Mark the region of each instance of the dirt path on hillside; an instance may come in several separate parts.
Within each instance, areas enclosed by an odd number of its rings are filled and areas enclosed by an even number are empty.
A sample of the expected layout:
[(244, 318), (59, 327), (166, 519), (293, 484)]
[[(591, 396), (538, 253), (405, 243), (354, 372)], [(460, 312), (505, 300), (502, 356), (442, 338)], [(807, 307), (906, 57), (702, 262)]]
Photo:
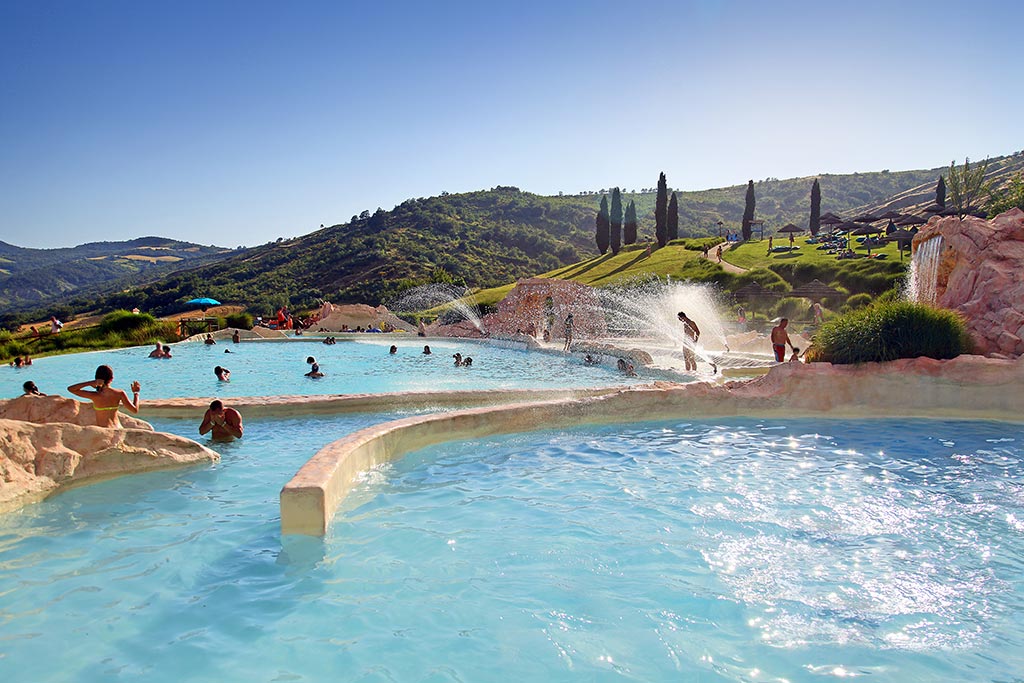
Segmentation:
[(720, 263), (718, 260), (716, 254), (718, 246), (722, 247), (723, 253), (732, 247), (736, 243), (730, 242), (725, 242), (712, 248), (708, 253), (706, 259), (714, 263), (718, 263), (726, 272), (737, 274), (741, 274), (747, 272), (747, 269), (732, 264), (723, 259)]

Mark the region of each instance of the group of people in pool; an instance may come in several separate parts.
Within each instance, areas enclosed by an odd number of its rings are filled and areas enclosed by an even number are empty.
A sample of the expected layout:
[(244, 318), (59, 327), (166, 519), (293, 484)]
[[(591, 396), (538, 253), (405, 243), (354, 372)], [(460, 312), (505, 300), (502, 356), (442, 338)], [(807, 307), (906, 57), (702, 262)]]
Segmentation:
[(173, 357), (170, 346), (161, 344), (160, 342), (156, 342), (155, 347), (149, 354), (149, 358), (164, 359), (169, 359)]
[[(471, 367), (473, 362), (472, 358), (468, 356), (464, 358), (460, 353), (456, 353), (452, 355), (455, 360), (454, 365), (458, 367)], [(434, 355), (429, 345), (425, 345), (422, 351), (422, 355)], [(389, 349), (389, 355), (397, 355), (398, 351), (398, 345), (391, 345)]]
[[(132, 398), (124, 391), (113, 387), (114, 371), (109, 365), (102, 365), (97, 368), (94, 380), (77, 383), (66, 387), (69, 392), (92, 403), (96, 417), (96, 425), (100, 427), (120, 428), (118, 416), (121, 407), (136, 415), (139, 411), (141, 384), (137, 381), (133, 381), (130, 386)], [(241, 438), (243, 434), (242, 418), (238, 411), (224, 406), (222, 401), (214, 400), (205, 412), (198, 431), (202, 435), (212, 432), (212, 438), (216, 440), (229, 440)], [(25, 395), (45, 396), (38, 389), (32, 381), (24, 384)], [(218, 366), (218, 378), (228, 379), (230, 374), (227, 370)]]

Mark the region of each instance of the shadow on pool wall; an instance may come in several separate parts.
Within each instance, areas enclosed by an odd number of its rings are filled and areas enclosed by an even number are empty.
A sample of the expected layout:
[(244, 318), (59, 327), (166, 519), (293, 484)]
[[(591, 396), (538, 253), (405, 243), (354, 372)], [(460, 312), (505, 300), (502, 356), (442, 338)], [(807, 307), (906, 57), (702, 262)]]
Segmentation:
[(602, 395), (478, 408), (406, 418), (367, 428), (325, 446), (283, 487), (280, 496), (282, 534), (325, 535), (332, 517), (362, 472), (418, 449), (440, 443), (502, 434), (592, 424), (626, 423), (681, 418), (746, 417), (795, 418), (799, 417), (856, 418), (886, 417), (979, 419), (1024, 422), (1024, 358), (1010, 360), (963, 356), (945, 361), (922, 358), (846, 366), (788, 363), (773, 367), (766, 376), (745, 382), (675, 384), (663, 383), (609, 392)]

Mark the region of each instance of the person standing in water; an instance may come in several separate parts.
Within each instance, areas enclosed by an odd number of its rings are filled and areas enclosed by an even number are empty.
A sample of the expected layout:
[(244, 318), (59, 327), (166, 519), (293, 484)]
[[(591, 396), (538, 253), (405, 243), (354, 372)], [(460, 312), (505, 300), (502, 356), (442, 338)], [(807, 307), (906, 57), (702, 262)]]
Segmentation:
[(684, 345), (683, 350), (685, 371), (697, 371), (697, 366), (696, 355), (692, 347), (698, 342), (701, 333), (699, 328), (693, 320), (688, 318), (685, 312), (680, 311), (677, 315), (678, 320), (683, 324), (683, 329), (685, 336), (693, 343)]
[(568, 352), (573, 341), (574, 325), (574, 315), (570, 312), (565, 319), (564, 323), (565, 331), (565, 342), (563, 347), (563, 351)]
[(777, 326), (772, 329), (770, 337), (772, 344), (773, 351), (776, 362), (783, 362), (786, 360), (785, 356), (786, 344), (793, 350), (793, 344), (786, 329), (789, 322), (787, 318), (782, 318)]
[(100, 365), (96, 371), (94, 380), (71, 385), (66, 389), (76, 396), (92, 401), (95, 412), (97, 426), (119, 428), (120, 424), (118, 418), (118, 408), (124, 406), (130, 413), (139, 413), (139, 399), (141, 386), (138, 381), (132, 382), (131, 387), (133, 398), (130, 402), (125, 391), (114, 389), (111, 385), (114, 375), (112, 368), (107, 365)]
[(225, 408), (220, 400), (213, 400), (210, 405), (199, 428), (199, 434), (204, 435), (212, 430), (212, 439), (219, 441), (230, 441), (242, 437), (243, 433), (242, 419), (240, 413), (232, 408)]

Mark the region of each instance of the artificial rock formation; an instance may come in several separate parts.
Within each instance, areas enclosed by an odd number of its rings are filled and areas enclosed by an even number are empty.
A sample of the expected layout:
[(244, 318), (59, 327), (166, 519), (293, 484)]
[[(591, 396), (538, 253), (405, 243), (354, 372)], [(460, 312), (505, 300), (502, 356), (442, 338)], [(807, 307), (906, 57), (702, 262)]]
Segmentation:
[[(0, 401), (0, 419), (32, 422), (37, 424), (68, 423), (80, 426), (95, 426), (95, 412), (90, 404), (60, 396), (43, 396), (27, 395), (13, 399)], [(149, 423), (122, 412), (118, 417), (122, 427), (130, 429), (154, 430)]]
[(925, 242), (940, 236), (943, 241), (936, 282), (936, 305), (958, 311), (962, 316), (979, 353), (1018, 356), (1024, 354), (1024, 225), (1024, 210), (1014, 209), (989, 220), (970, 217), (961, 220), (955, 217), (932, 219), (913, 239), (915, 253)]
[(134, 473), (219, 460), (219, 454), (187, 438), (154, 431), (148, 423), (125, 415), (120, 416), (123, 429), (94, 427), (92, 409), (72, 399), (28, 396), (0, 402), (0, 512), (11, 510), (42, 499), (62, 488), (87, 481)]

